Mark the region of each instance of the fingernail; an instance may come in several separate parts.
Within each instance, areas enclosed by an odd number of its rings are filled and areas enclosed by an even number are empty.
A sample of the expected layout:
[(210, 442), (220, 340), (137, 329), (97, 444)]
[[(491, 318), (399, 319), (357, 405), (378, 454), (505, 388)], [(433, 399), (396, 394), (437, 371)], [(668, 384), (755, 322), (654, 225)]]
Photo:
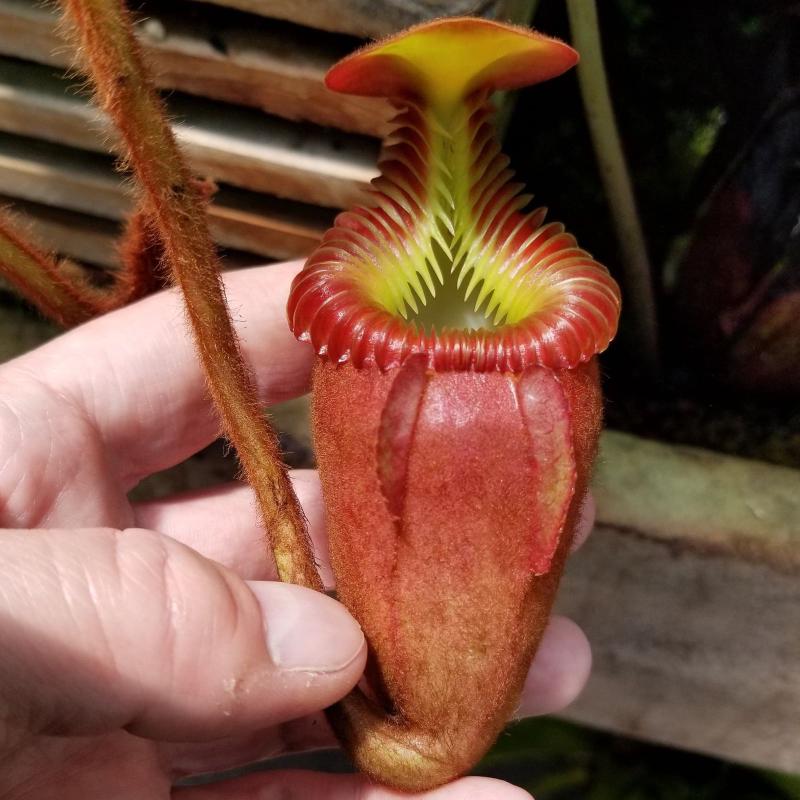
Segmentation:
[(359, 657), (366, 643), (359, 625), (340, 603), (325, 595), (302, 587), (274, 582), (250, 581), (249, 585), (261, 606), (265, 629), (267, 649), (274, 664), (284, 670), (330, 673), (342, 670)]

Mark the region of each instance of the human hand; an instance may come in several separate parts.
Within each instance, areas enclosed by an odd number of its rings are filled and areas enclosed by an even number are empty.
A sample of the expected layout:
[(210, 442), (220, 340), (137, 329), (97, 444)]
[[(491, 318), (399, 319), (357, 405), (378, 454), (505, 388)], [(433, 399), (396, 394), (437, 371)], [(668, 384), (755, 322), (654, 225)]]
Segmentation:
[[(0, 586), (0, 796), (4, 798), (229, 800), (272, 797), (383, 800), (397, 794), (367, 784), (363, 777), (274, 770), (202, 787), (172, 788), (180, 776), (224, 769), (282, 753), (334, 743), (320, 711), (350, 691), (363, 671), (367, 651), (359, 627), (342, 606), (323, 594), (276, 582), (249, 487), (233, 484), (153, 502), (132, 504), (126, 495), (142, 478), (184, 460), (217, 438), (218, 425), (186, 327), (178, 294), (167, 291), (93, 321), (0, 368)], [(284, 309), (290, 281), (300, 265), (292, 263), (232, 273), (226, 277), (229, 301), (265, 405), (306, 391), (313, 355), (288, 333)], [(547, 713), (567, 705), (582, 688), (591, 665), (588, 644), (574, 623), (556, 617), (548, 629), (531, 670), (520, 709), (522, 714)], [(316, 473), (303, 470), (292, 475), (328, 582), (321, 503)], [(441, 800), (528, 797), (527, 793), (496, 780), (466, 778), (424, 796)], [(588, 509), (582, 531), (587, 535), (593, 514)]]

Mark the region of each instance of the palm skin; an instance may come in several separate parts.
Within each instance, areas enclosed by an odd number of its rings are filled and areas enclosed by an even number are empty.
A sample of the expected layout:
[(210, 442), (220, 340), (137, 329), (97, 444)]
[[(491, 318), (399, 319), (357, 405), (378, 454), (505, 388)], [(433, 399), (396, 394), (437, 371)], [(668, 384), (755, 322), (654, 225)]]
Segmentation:
[[(398, 796), (355, 776), (273, 771), (202, 787), (173, 788), (179, 776), (227, 768), (277, 754), (333, 743), (320, 711), (346, 693), (361, 677), (366, 651), (361, 631), (343, 607), (327, 596), (276, 582), (249, 488), (238, 483), (149, 503), (130, 503), (127, 493), (144, 477), (184, 460), (217, 438), (218, 427), (185, 326), (178, 294), (166, 292), (89, 323), (0, 368), (0, 691), (0, 798), (154, 800), (167, 797), (203, 800), (282, 797), (378, 800)], [(265, 405), (295, 396), (307, 390), (313, 353), (293, 339), (283, 317), (289, 283), (301, 265), (292, 263), (233, 273), (226, 279), (229, 301)], [(588, 676), (590, 657), (585, 638), (569, 620), (554, 619), (531, 670), (520, 713), (547, 713), (574, 699)], [(522, 790), (490, 779), (466, 778), (424, 796), (439, 799), (528, 797)], [(307, 470), (293, 476), (319, 554), (324, 557), (325, 539), (317, 475)]]

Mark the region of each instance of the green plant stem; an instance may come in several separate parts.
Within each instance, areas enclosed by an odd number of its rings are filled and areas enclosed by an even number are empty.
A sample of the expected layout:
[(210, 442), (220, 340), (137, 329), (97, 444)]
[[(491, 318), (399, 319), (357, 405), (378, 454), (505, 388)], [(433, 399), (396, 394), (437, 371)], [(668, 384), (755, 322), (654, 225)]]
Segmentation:
[(45, 315), (64, 327), (76, 325), (94, 316), (102, 300), (102, 293), (90, 287), (82, 277), (78, 266), (67, 261), (58, 262), (49, 254), (35, 246), (20, 235), (18, 222), (6, 213), (0, 213), (0, 274), (26, 299), (34, 305)]
[(114, 120), (142, 195), (143, 204), (157, 230), (175, 283), (180, 286), (211, 396), (221, 416), (225, 432), (235, 446), (246, 475), (255, 492), (281, 580), (322, 590), (322, 584), (315, 566), (302, 511), (281, 462), (277, 439), (258, 403), (253, 379), (245, 364), (229, 316), (219, 272), (218, 257), (208, 231), (202, 193), (189, 173), (164, 114), (163, 106), (148, 77), (129, 13), (120, 0), (62, 0), (69, 19), (75, 26), (81, 50), (92, 79), (99, 104)]
[(631, 302), (631, 318), (641, 351), (642, 361), (653, 375), (657, 372), (659, 359), (658, 328), (651, 269), (644, 236), (612, 106), (603, 59), (595, 0), (566, 0), (574, 46), (580, 52), (581, 60), (578, 66), (578, 76), (586, 115), (602, 179), (612, 212), (612, 217), (620, 247), (626, 293)]

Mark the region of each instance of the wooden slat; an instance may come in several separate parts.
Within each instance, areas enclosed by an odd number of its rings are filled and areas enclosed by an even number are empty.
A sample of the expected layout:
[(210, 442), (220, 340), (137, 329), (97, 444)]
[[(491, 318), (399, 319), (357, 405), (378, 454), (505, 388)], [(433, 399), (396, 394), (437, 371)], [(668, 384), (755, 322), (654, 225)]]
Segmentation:
[[(283, 117), (379, 136), (385, 133), (391, 111), (387, 103), (379, 99), (342, 96), (328, 91), (321, 80), (332, 63), (352, 48), (353, 44), (319, 32), (301, 30), (283, 23), (229, 13), (222, 15), (202, 6), (187, 7), (184, 3), (154, 3), (141, 10), (146, 16), (137, 28), (159, 86), (261, 109)], [(69, 66), (74, 55), (56, 30), (57, 16), (54, 10), (32, 0), (0, 0), (0, 53), (60, 67)]]
[(286, 20), (320, 29), (343, 32), (362, 37), (380, 37), (394, 32), (402, 28), (441, 16), (474, 15), (526, 23), (530, 4), (516, 0), (416, 0), (304, 0), (300, 2), (293, 0), (203, 0), (208, 2), (248, 12)]
[(595, 486), (599, 526), (583, 550), (570, 561), (559, 595), (558, 610), (574, 618), (586, 630), (594, 651), (594, 669), (585, 693), (565, 715), (571, 720), (666, 744), (758, 766), (800, 772), (798, 725), (800, 715), (800, 471), (690, 448), (671, 446), (618, 433), (605, 434)]
[[(346, 207), (364, 201), (369, 183), (376, 173), (377, 144), (372, 140), (339, 133), (327, 133), (311, 127), (304, 128), (248, 110), (183, 96), (172, 96), (171, 103), (176, 135), (196, 173), (225, 183), (329, 207)], [(53, 75), (49, 68), (0, 57), (0, 130), (100, 152), (109, 152), (115, 138), (110, 122), (83, 97), (68, 91), (69, 83)]]
[[(117, 242), (122, 226), (111, 220), (10, 197), (6, 195), (0, 195), (0, 207), (10, 207), (16, 213), (21, 230), (28, 234), (33, 242), (62, 256), (68, 257), (90, 267), (112, 272), (119, 267)], [(264, 264), (265, 256), (235, 249), (227, 248), (221, 252), (222, 269), (235, 269)], [(231, 208), (217, 208), (224, 214), (231, 214)], [(6, 285), (0, 279), (0, 289), (6, 289)], [(238, 224), (238, 218), (234, 215), (234, 224)], [(235, 235), (229, 234), (227, 238), (232, 240)]]
[(209, 226), (215, 241), (223, 247), (254, 253), (277, 259), (305, 257), (316, 247), (323, 234), (332, 224), (332, 214), (317, 209), (290, 204), (263, 195), (221, 188), (209, 209)]
[[(16, 198), (62, 208), (111, 220), (119, 220), (130, 210), (132, 188), (114, 173), (109, 158), (36, 141), (0, 134), (0, 193)], [(209, 224), (215, 240), (222, 246), (250, 252), (272, 258), (304, 257), (314, 247), (330, 222), (330, 212), (252, 193), (222, 187), (209, 209)]]
[(10, 206), (20, 214), (20, 219), (33, 241), (48, 249), (88, 264), (112, 270), (118, 268), (119, 262), (115, 243), (121, 227), (115, 222), (95, 216), (91, 216), (11, 197), (7, 195), (0, 195), (0, 207)]
[(108, 159), (31, 140), (26, 140), (0, 134), (0, 192), (13, 197), (119, 221), (131, 209), (131, 190), (115, 175)]

